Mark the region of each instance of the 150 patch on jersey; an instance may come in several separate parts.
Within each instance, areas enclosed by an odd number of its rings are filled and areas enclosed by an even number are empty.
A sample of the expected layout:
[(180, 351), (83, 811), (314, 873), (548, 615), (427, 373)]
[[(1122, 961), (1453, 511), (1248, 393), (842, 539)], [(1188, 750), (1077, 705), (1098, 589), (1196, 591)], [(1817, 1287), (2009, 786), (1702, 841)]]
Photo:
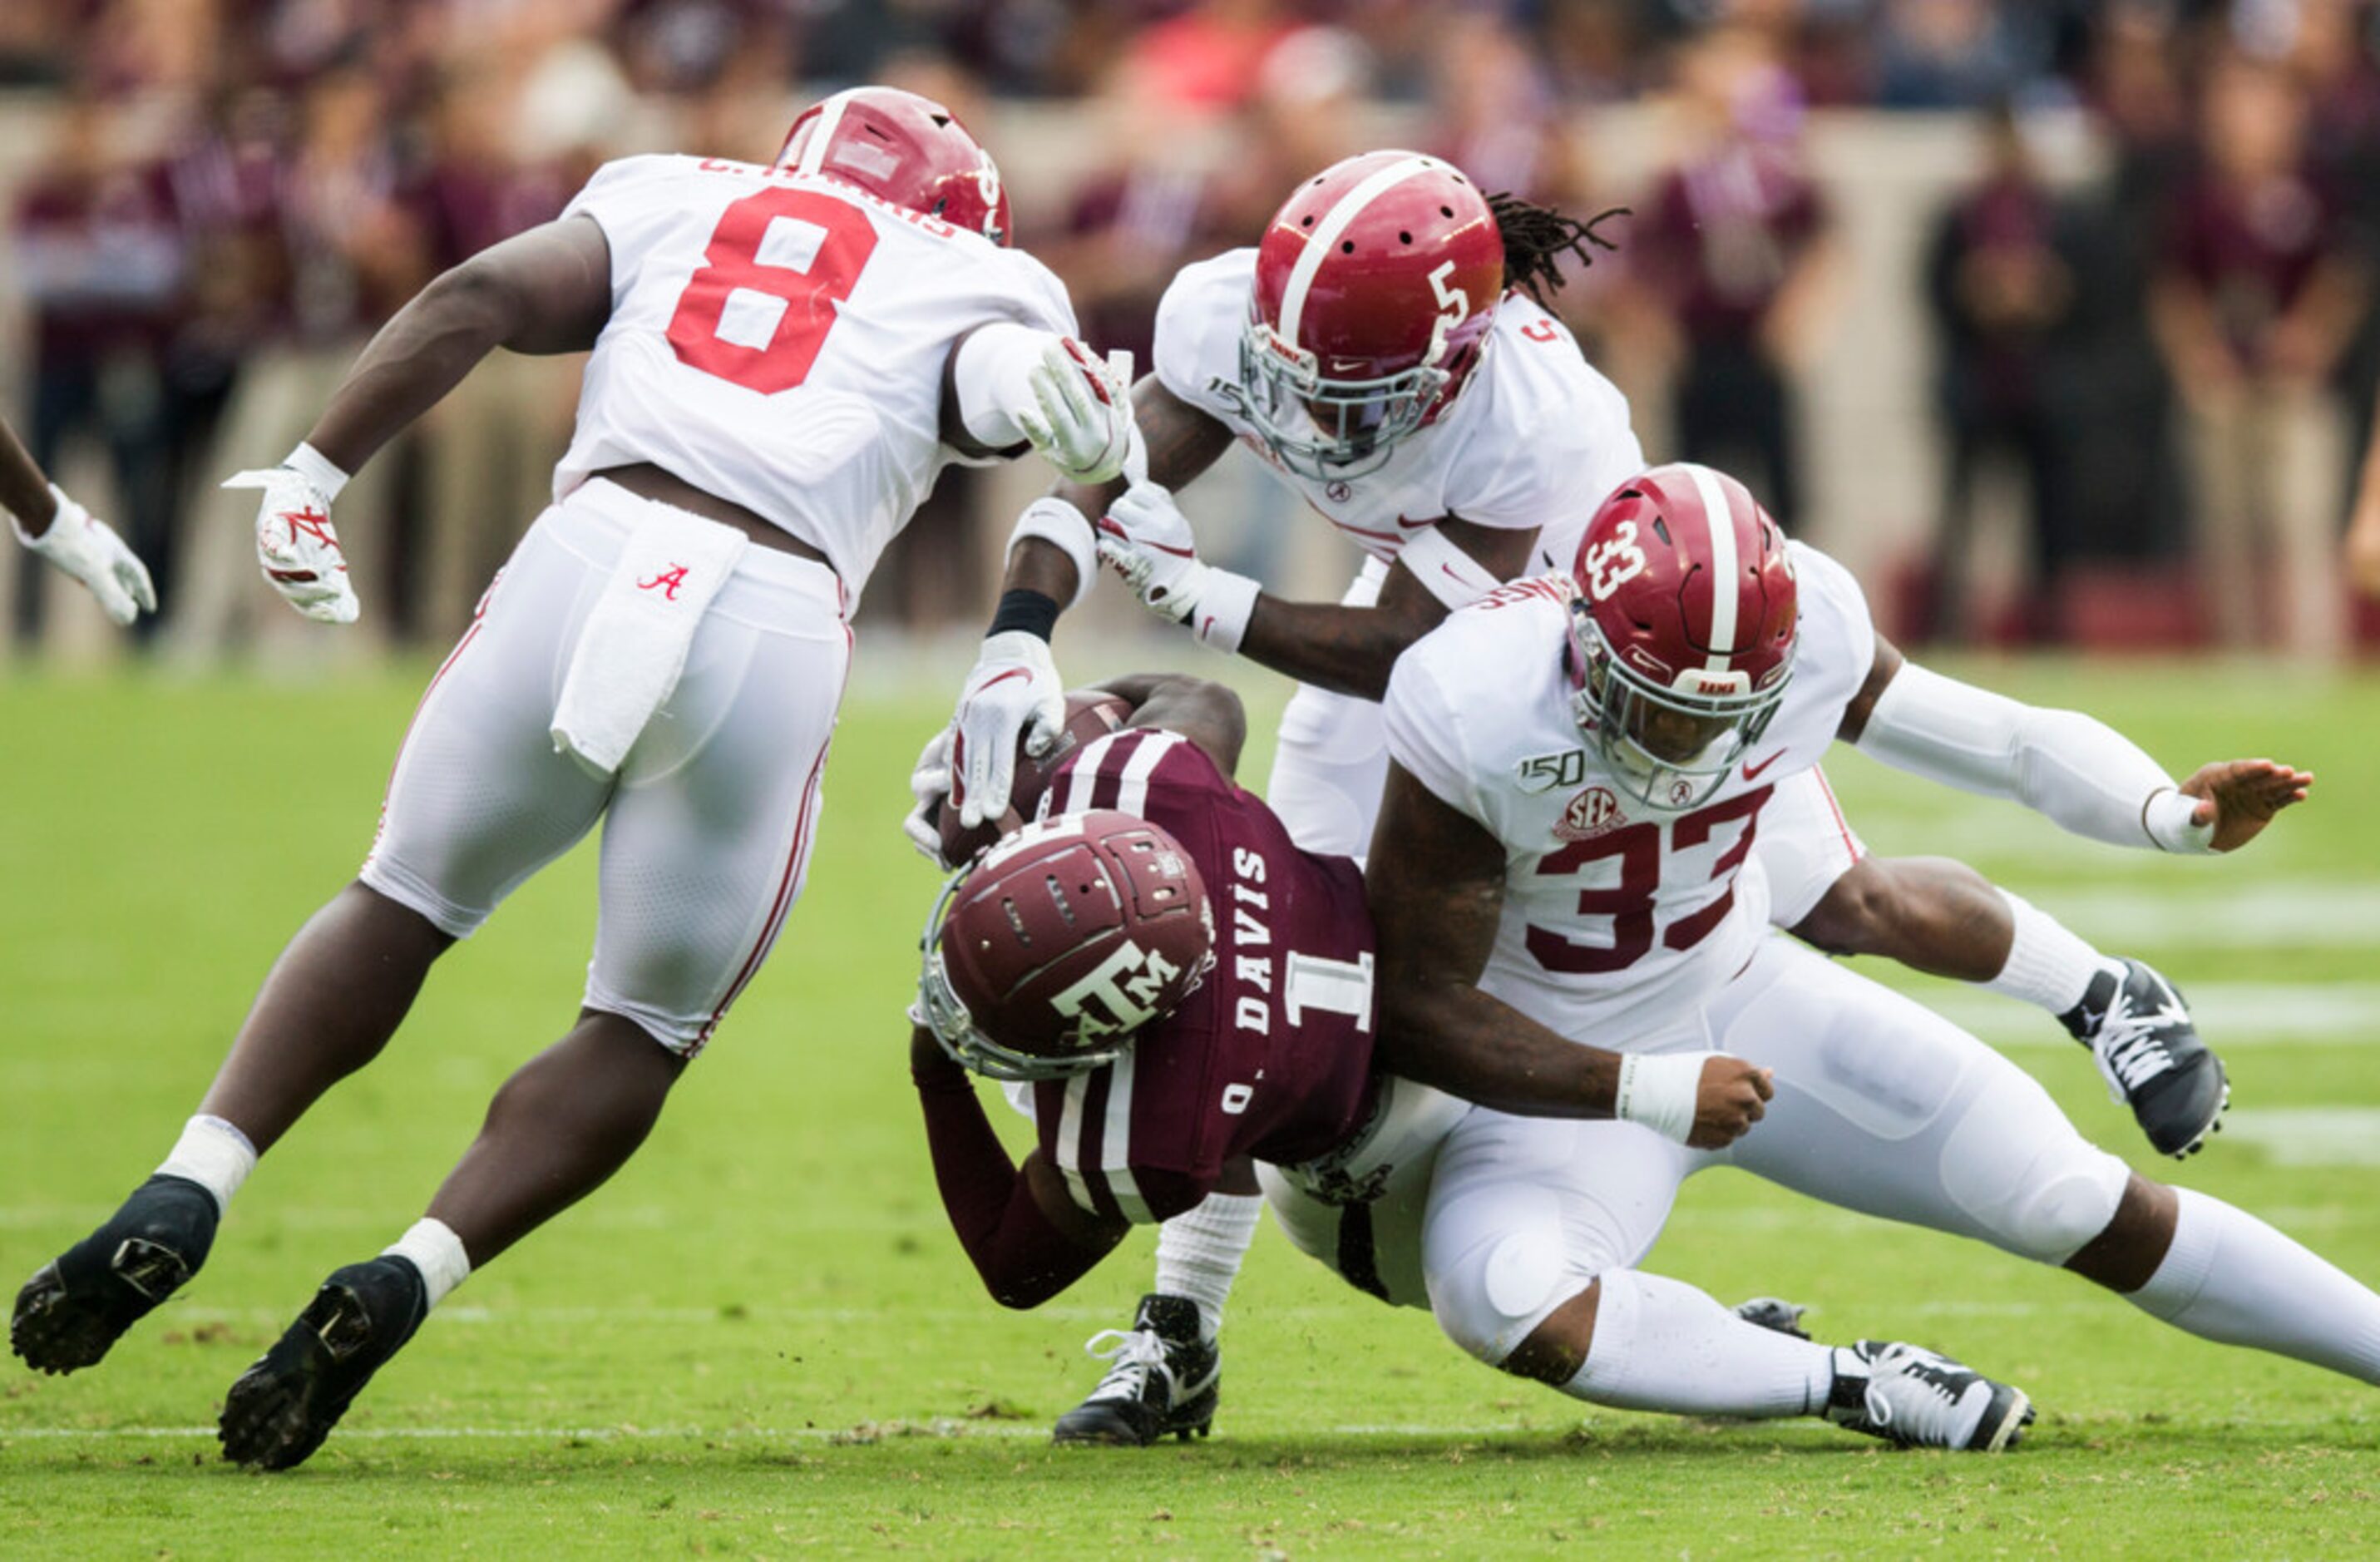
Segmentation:
[(1527, 757), (1519, 762), (1515, 768), (1518, 787), (1524, 793), (1537, 794), (1563, 787), (1575, 787), (1585, 780), (1588, 755), (1583, 748)]

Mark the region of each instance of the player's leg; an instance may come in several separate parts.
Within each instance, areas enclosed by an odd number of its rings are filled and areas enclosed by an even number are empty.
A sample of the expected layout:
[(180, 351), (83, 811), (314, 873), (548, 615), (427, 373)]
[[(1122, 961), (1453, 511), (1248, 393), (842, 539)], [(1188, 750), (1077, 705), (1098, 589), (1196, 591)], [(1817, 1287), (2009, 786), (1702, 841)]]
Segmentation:
[(471, 934), (513, 887), (586, 833), (609, 790), (554, 754), (549, 736), (554, 651), (593, 572), (543, 531), (533, 534), (431, 685), (397, 753), (375, 843), (359, 876), (302, 927), (269, 974), (216, 1079), (164, 1162), (107, 1223), (35, 1275), (18, 1297), (11, 1344), (32, 1365), (56, 1373), (96, 1363), (123, 1331), (185, 1283), (205, 1260), (220, 1215), (256, 1162), (326, 1090), (375, 1057), (402, 1020), (432, 961), (456, 939)]
[(765, 958), (801, 889), (818, 824), (823, 767), (850, 653), (834, 579), (820, 566), (755, 549), (722, 592), (696, 634), (680, 683), (623, 766), (604, 824), (596, 945), (579, 1025), (508, 1080), (492, 1103), (480, 1132), (418, 1223), (381, 1257), (334, 1272), (282, 1340), (232, 1387), (222, 1420), (226, 1457), (267, 1468), (287, 1468), (311, 1455), (371, 1375), (408, 1340), (430, 1311), (472, 1271), (607, 1180), (642, 1142), (686, 1061), (700, 1049)]
[(1429, 1301), (1443, 1330), (1470, 1354), (1505, 1372), (1545, 1383), (1573, 1397), (1616, 1409), (1761, 1419), (1817, 1414), (1870, 1434), (1951, 1448), (1992, 1450), (2008, 1446), (2032, 1416), (2025, 1396), (1933, 1353), (1881, 1341), (1835, 1348), (1815, 1344), (1793, 1326), (1799, 1311), (1769, 1303), (1761, 1324), (1691, 1286), (1638, 1270), (1696, 1156), (1635, 1125), (1522, 1118), (1478, 1111), (1450, 1133), (1435, 1165), (1422, 1249)]
[(1776, 1094), (1761, 1125), (1721, 1155), (1730, 1163), (1833, 1204), (1982, 1239), (2019, 1255), (2072, 1269), (2194, 1335), (2282, 1354), (2380, 1383), (2380, 1296), (2255, 1217), (2204, 1194), (2151, 1184), (2083, 1140), (2036, 1082), (1996, 1052), (1915, 1003), (1790, 946), (1771, 943), (1712, 1008), (1715, 1044), (1775, 1070)]
[(1880, 956), (1928, 973), (1978, 983), (2046, 1010), (2094, 1055), (2115, 1101), (2128, 1104), (2155, 1149), (2178, 1156), (2193, 1153), (2217, 1127), (2229, 1094), (2221, 1061), (2204, 1044), (2178, 992), (2156, 971), (2140, 960), (2103, 955), (2044, 911), (1996, 886), (1970, 866), (1949, 859), (1871, 857), (1848, 824), (1821, 772), (1813, 768), (1781, 783), (1762, 817), (1754, 852), (1771, 884), (1771, 921), (1828, 954)]

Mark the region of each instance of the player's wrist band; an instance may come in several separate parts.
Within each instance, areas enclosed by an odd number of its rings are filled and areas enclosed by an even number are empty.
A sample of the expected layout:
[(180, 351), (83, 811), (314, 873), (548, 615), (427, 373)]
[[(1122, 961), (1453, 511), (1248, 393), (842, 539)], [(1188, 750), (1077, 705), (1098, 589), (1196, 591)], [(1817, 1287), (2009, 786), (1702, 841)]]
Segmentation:
[(1039, 539), (1062, 551), (1076, 568), (1076, 587), (1067, 607), (1076, 605), (1091, 589), (1097, 571), (1096, 542), (1090, 521), (1074, 505), (1054, 496), (1044, 496), (1028, 505), (1022, 512), (1007, 543), (1006, 553), (1012, 555), (1020, 542), (1027, 537)]
[(2172, 853), (2204, 855), (2213, 853), (2213, 824), (2200, 825), (2193, 821), (2197, 801), (2169, 786), (2154, 790), (2143, 802), (2142, 822), (2144, 832), (2160, 849)]
[(1697, 1052), (1649, 1056), (1632, 1054), (1622, 1056), (1614, 1099), (1614, 1117), (1621, 1120), (1637, 1123), (1675, 1142), (1686, 1143), (1694, 1126), (1703, 1065), (1714, 1053)]
[(307, 443), (300, 442), (282, 464), (298, 474), (322, 493), (326, 500), (334, 499), (349, 480), (348, 474)]
[(1046, 642), (1050, 639), (1059, 615), (1058, 604), (1051, 597), (1038, 591), (1020, 588), (1003, 592), (994, 616), (985, 638), (1021, 629)]
[(1261, 589), (1256, 580), (1226, 570), (1209, 567), (1187, 622), (1195, 637), (1202, 643), (1228, 654), (1237, 653), (1248, 628)]

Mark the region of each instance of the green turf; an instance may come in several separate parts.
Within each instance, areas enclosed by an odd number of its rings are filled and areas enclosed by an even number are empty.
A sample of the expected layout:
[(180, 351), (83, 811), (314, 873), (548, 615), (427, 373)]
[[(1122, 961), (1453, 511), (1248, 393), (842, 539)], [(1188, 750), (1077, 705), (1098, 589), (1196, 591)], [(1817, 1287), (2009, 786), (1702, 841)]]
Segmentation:
[[(1421, 1314), (1381, 1310), (1265, 1234), (1237, 1295), (1217, 1439), (1145, 1454), (1055, 1453), (1038, 1437), (1095, 1378), (1080, 1341), (1123, 1318), (1148, 1278), (1146, 1236), (1041, 1314), (1005, 1314), (987, 1300), (941, 1221), (905, 1080), (903, 1003), (931, 875), (897, 837), (906, 764), (945, 696), (856, 695), (843, 725), (811, 888), (781, 946), (634, 1166), (454, 1297), (303, 1470), (262, 1479), (220, 1465), (205, 1434), (224, 1389), (334, 1265), (375, 1251), (411, 1221), (508, 1069), (569, 1022), (593, 920), (589, 860), (564, 861), (446, 962), (390, 1054), (331, 1097), (252, 1179), (204, 1275), (92, 1372), (63, 1380), (0, 1371), (0, 1555), (827, 1554), (898, 1548), (956, 1556), (1340, 1556), (1909, 1554), (2344, 1556), (2380, 1548), (2370, 1391), (2298, 1365), (2192, 1342), (2070, 1278), (1942, 1238), (1864, 1222), (1723, 1173), (1691, 1184), (1652, 1265), (1730, 1298), (1767, 1290), (1815, 1303), (1823, 1334), (1914, 1336), (2025, 1384), (2044, 1411), (2024, 1450), (1999, 1460), (1898, 1454), (1816, 1425), (1717, 1426), (1595, 1411), (1462, 1358)], [(10, 1283), (90, 1227), (164, 1153), (283, 939), (354, 868), (420, 672), (288, 689), (244, 681), (0, 679), (0, 1278)], [(2380, 1275), (2370, 1145), (2305, 1109), (2380, 1111), (2367, 1007), (2380, 979), (2380, 832), (2363, 801), (2380, 790), (2380, 684), (2300, 685), (2249, 671), (2019, 665), (1977, 671), (2029, 696), (2088, 705), (2138, 734), (2168, 763), (2265, 750), (2319, 771), (2318, 802), (2231, 862), (2166, 861), (2080, 845), (2008, 809), (1925, 787), (1847, 756), (1835, 779), (1874, 847), (1957, 852), (2121, 947), (2228, 1002), (2240, 1129), (2178, 1176), (2278, 1220), (2359, 1275)], [(2104, 1144), (2140, 1148), (2083, 1056), (2038, 1016), (1951, 991)]]

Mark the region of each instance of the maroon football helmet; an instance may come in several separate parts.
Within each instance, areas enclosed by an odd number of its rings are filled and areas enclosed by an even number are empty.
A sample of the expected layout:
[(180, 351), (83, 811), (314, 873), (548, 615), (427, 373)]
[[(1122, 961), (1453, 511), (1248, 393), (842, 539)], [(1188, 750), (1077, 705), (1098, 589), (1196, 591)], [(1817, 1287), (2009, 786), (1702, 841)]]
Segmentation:
[(1258, 247), (1250, 316), (1242, 342), (1241, 376), (1249, 417), (1274, 454), (1292, 471), (1317, 480), (1349, 479), (1378, 470), (1399, 441), (1426, 424), (1459, 389), (1480, 353), (1504, 289), (1504, 247), (1488, 201), (1464, 176), (1440, 160), (1402, 151), (1380, 151), (1343, 160), (1301, 186), (1275, 214)]
[(1571, 604), (1574, 713), (1616, 777), (1657, 811), (1690, 808), (1710, 796), (1774, 716), (1790, 679), (1797, 618), (1796, 581), (1781, 531), (1741, 482), (1706, 467), (1678, 462), (1649, 470), (1624, 485), (1600, 506), (1582, 538), (1573, 570), (1578, 593)]
[(954, 1060), (981, 1075), (1003, 1080), (1055, 1080), (1113, 1061), (1138, 1030), (1175, 1010), (1197, 985), (1212, 960), (1213, 910), (1196, 864), (1174, 837), (1144, 819), (1112, 810), (1092, 810), (1027, 824), (945, 885), (927, 926), (917, 1016)]
[[(1058, 737), (1047, 751), (1036, 757), (1025, 747), (1029, 729), (1019, 733), (1007, 812), (969, 829), (962, 824), (961, 810), (953, 798), (946, 796), (937, 816), (942, 864), (956, 867), (1033, 817), (1057, 770), (1085, 744), (1120, 728), (1133, 713), (1132, 703), (1101, 689), (1073, 690), (1066, 695), (1065, 718)], [(964, 768), (963, 757), (954, 750), (951, 767), (954, 775)]]
[(778, 166), (839, 179), (899, 206), (1007, 245), (1013, 232), (1010, 204), (994, 161), (945, 106), (917, 94), (884, 86), (866, 86), (840, 92), (806, 109), (795, 121), (775, 161)]

